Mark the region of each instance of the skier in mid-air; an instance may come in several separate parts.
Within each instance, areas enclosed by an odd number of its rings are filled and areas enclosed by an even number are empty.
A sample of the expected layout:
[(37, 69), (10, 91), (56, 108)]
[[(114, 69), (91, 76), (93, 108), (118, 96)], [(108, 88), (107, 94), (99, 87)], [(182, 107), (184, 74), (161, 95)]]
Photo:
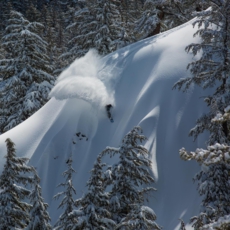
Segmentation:
[(113, 122), (113, 117), (112, 119), (111, 111), (110, 111), (113, 106), (110, 104), (108, 104), (104, 107), (106, 107), (107, 115), (111, 122)]

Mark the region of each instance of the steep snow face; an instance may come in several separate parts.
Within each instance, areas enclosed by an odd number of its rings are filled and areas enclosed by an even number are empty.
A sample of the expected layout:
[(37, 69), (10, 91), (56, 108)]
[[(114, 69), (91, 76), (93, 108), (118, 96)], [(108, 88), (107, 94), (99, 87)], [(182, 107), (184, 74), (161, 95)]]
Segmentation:
[[(49, 211), (54, 224), (62, 211), (57, 209), (59, 202), (52, 199), (53, 195), (60, 191), (56, 186), (63, 181), (61, 174), (66, 168), (66, 161), (69, 154), (73, 154), (73, 166), (77, 172), (74, 176), (74, 185), (77, 191), (77, 199), (86, 189), (85, 184), (89, 176), (89, 172), (98, 154), (107, 146), (118, 147), (124, 135), (136, 125), (140, 125), (148, 139), (145, 145), (150, 151), (153, 163), (152, 171), (156, 180), (155, 186), (158, 190), (149, 199), (149, 204), (157, 214), (157, 223), (163, 226), (165, 230), (179, 229), (179, 218), (183, 218), (187, 222), (190, 217), (198, 213), (200, 200), (193, 183), (192, 178), (199, 168), (195, 163), (183, 162), (179, 157), (178, 150), (183, 146), (190, 150), (200, 147), (204, 147), (205, 138), (201, 137), (195, 143), (188, 136), (188, 132), (194, 125), (196, 120), (204, 110), (203, 103), (199, 98), (205, 93), (195, 88), (185, 94), (172, 90), (172, 86), (180, 77), (186, 77), (190, 74), (186, 69), (187, 63), (192, 60), (192, 55), (185, 52), (185, 47), (192, 42), (196, 42), (193, 36), (194, 30), (191, 22), (182, 26), (124, 48), (103, 58), (99, 57), (94, 51), (90, 51), (86, 56), (76, 61), (65, 71), (59, 77), (50, 95), (50, 101), (29, 119), (8, 132), (0, 136), (0, 170), (2, 170), (6, 149), (4, 141), (9, 137), (15, 142), (18, 156), (25, 156), (30, 158), (30, 163), (36, 167), (41, 178), (41, 184), (45, 201), (49, 203)], [(104, 106), (108, 103), (113, 104), (112, 115), (114, 119), (114, 124), (109, 121)], [(117, 160), (106, 159), (109, 162)]]

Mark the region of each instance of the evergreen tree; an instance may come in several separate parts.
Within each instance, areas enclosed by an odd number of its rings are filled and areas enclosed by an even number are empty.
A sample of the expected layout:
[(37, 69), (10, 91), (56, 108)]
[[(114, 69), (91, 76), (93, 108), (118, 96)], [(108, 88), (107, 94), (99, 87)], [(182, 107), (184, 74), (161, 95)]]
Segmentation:
[(30, 220), (28, 226), (24, 229), (27, 230), (51, 230), (52, 228), (50, 224), (50, 219), (48, 211), (47, 212), (48, 204), (46, 203), (44, 203), (44, 199), (42, 197), (41, 192), (41, 188), (39, 184), (40, 183), (40, 179), (37, 174), (35, 170), (34, 169), (35, 173), (33, 180), (34, 189), (32, 191), (29, 196), (32, 207), (30, 211)]
[[(186, 160), (190, 160), (192, 159), (198, 161), (201, 165), (201, 171), (196, 175), (195, 180), (198, 181), (198, 191), (203, 197), (201, 205), (201, 213), (197, 216), (191, 218), (191, 221), (196, 230), (197, 229), (215, 229), (210, 226), (222, 225), (219, 223), (223, 220), (226, 225), (227, 221), (225, 217), (229, 215), (230, 211), (230, 184), (229, 180), (230, 162), (230, 147), (223, 144), (221, 145), (217, 143), (217, 144), (207, 147), (207, 150), (203, 149), (197, 149), (196, 152), (187, 152), (183, 147), (180, 151), (180, 155), (182, 159)], [(230, 220), (228, 223), (230, 224)]]
[(198, 25), (198, 29), (194, 36), (200, 35), (201, 39), (201, 42), (196, 44), (193, 43), (186, 47), (187, 52), (192, 51), (193, 55), (197, 55), (199, 51), (202, 51), (202, 55), (200, 59), (190, 63), (188, 67), (192, 73), (191, 77), (181, 79), (176, 83), (174, 87), (186, 91), (193, 83), (205, 89), (209, 87), (214, 88), (214, 93), (204, 99), (210, 109), (209, 113), (204, 115), (198, 119), (196, 127), (190, 131), (190, 135), (193, 135), (195, 138), (206, 129), (211, 133), (208, 144), (212, 145), (216, 142), (221, 143), (229, 143), (229, 122), (223, 123), (222, 127), (215, 123), (211, 123), (211, 121), (219, 112), (223, 113), (225, 108), (230, 104), (229, 89), (229, 83), (228, 79), (230, 75), (229, 59), (230, 57), (230, 16), (230, 4), (229, 0), (223, 1), (216, 1), (216, 3), (209, 1), (211, 6), (208, 10), (197, 13), (200, 17), (195, 21), (193, 25)]
[(102, 0), (97, 0), (93, 6), (90, 9), (96, 20), (95, 21), (96, 29), (95, 27), (94, 47), (92, 48), (96, 48), (99, 52), (100, 54), (104, 55), (116, 50), (119, 45), (119, 39), (121, 22), (120, 13), (116, 4), (116, 0), (108, 0), (110, 1)]
[(111, 167), (111, 173), (113, 182), (110, 197), (110, 205), (111, 211), (113, 215), (113, 219), (118, 223), (122, 224), (122, 218), (126, 223), (126, 220), (131, 219), (138, 220), (136, 219), (140, 218), (141, 213), (144, 213), (143, 219), (144, 218), (148, 219), (143, 222), (144, 219), (140, 220), (143, 226), (148, 226), (148, 223), (152, 223), (151, 227), (156, 226), (152, 229), (161, 229), (154, 221), (156, 219), (154, 215), (152, 210), (143, 206), (145, 199), (145, 195), (152, 191), (156, 190), (152, 187), (147, 187), (154, 182), (154, 180), (150, 173), (151, 164), (151, 160), (148, 159), (149, 153), (147, 149), (143, 146), (138, 143), (146, 140), (146, 137), (138, 133), (142, 131), (140, 127), (135, 127), (123, 138), (122, 144), (120, 148), (113, 148), (107, 147), (102, 153), (102, 155), (108, 154), (112, 155), (117, 154), (119, 155), (119, 162), (115, 164)]
[(207, 224), (215, 222), (221, 217), (226, 215), (230, 213), (230, 188), (229, 175), (230, 167), (225, 164), (219, 164), (213, 165), (208, 167), (207, 171), (202, 170), (195, 176), (195, 180), (198, 181), (198, 189), (199, 193), (203, 198), (202, 200), (200, 214), (197, 216), (191, 218), (191, 222), (195, 228), (195, 229), (199, 229), (203, 226)]
[[(198, 135), (206, 130), (210, 132), (209, 140), (207, 141), (208, 151), (217, 145), (229, 145), (230, 141), (229, 130), (229, 119), (222, 122), (214, 122), (218, 115), (224, 113), (224, 109), (230, 104), (229, 89), (229, 82), (230, 70), (229, 66), (230, 44), (230, 0), (218, 1), (207, 1), (211, 7), (204, 11), (197, 13), (198, 17), (193, 26), (198, 25), (198, 31), (194, 34), (200, 36), (202, 42), (195, 44), (191, 44), (185, 49), (189, 52), (190, 50), (195, 56), (199, 51), (203, 51), (201, 57), (188, 65), (188, 66), (193, 76), (181, 79), (176, 83), (174, 87), (185, 91), (190, 88), (191, 84), (195, 84), (204, 88), (213, 88), (213, 93), (204, 99), (209, 108), (209, 112), (198, 119), (197, 124), (189, 133), (196, 139)], [(198, 216), (191, 218), (195, 229), (201, 229), (205, 225), (215, 222), (222, 216), (229, 214), (229, 202), (228, 197), (230, 197), (229, 190), (229, 166), (222, 162), (216, 162), (205, 167), (202, 166), (201, 171), (195, 178), (198, 182), (198, 191), (203, 197), (201, 208), (201, 212)], [(201, 155), (207, 151), (197, 149), (196, 153), (187, 154), (186, 150), (182, 149), (180, 153), (182, 157), (195, 159), (198, 161), (204, 157)]]
[(74, 202), (73, 195), (77, 193), (72, 183), (72, 174), (76, 172), (75, 171), (72, 167), (72, 157), (68, 157), (70, 158), (67, 161), (67, 163), (68, 167), (66, 171), (64, 171), (63, 176), (66, 178), (64, 183), (60, 183), (57, 187), (63, 187), (66, 189), (62, 192), (61, 192), (54, 196), (54, 199), (59, 199), (62, 195), (63, 197), (63, 198), (58, 208), (60, 208), (64, 209), (64, 211), (60, 216), (58, 220), (54, 226), (55, 228), (53, 229), (58, 230), (60, 229), (65, 230), (70, 230), (75, 223), (77, 223), (77, 219), (69, 214), (74, 210)]
[(65, 61), (65, 67), (66, 67), (72, 63), (75, 59), (80, 57), (84, 55), (88, 52), (89, 49), (94, 47), (93, 41), (95, 36), (95, 19), (91, 12), (90, 12), (88, 7), (87, 6), (82, 9), (80, 9), (76, 10), (74, 18), (74, 22), (67, 27), (67, 32), (69, 35), (70, 39), (68, 44), (68, 48), (67, 52), (63, 54), (60, 58), (64, 60), (68, 60), (67, 62)]
[(114, 229), (116, 224), (111, 218), (111, 213), (108, 211), (109, 207), (109, 194), (105, 190), (106, 186), (105, 182), (105, 178), (103, 168), (106, 165), (103, 163), (101, 163), (101, 154), (97, 158), (97, 159), (91, 172), (91, 176), (87, 183), (88, 190), (83, 196), (83, 197), (75, 201), (75, 205), (79, 208), (73, 211), (71, 215), (72, 216), (78, 219), (78, 222), (72, 228), (76, 230), (86, 229), (90, 230), (109, 229)]
[(23, 17), (20, 13), (11, 10), (11, 18), (9, 19), (2, 45), (6, 53), (6, 58), (0, 61), (0, 70), (3, 77), (4, 86), (0, 89), (3, 96), (0, 99), (0, 104), (4, 104), (0, 111), (0, 115), (3, 121), (0, 128), (0, 132), (4, 132), (19, 124), (30, 116), (48, 101), (48, 94), (54, 82), (54, 78), (48, 73), (51, 71), (46, 53), (46, 48), (47, 44), (39, 35), (39, 31), (43, 28), (42, 24), (34, 22), (30, 22)]
[(68, 25), (67, 29), (70, 39), (68, 45), (68, 50), (60, 57), (63, 61), (64, 68), (66, 68), (75, 58), (80, 57), (87, 53), (89, 49), (93, 48), (97, 49), (100, 54), (105, 55), (115, 50), (123, 44), (121, 40), (122, 36), (121, 27), (122, 24), (117, 2), (114, 0), (104, 1), (106, 0), (98, 0), (91, 2), (87, 0), (82, 9), (79, 5), (79, 7), (75, 9), (76, 11), (74, 15), (74, 22)]
[[(201, 211), (199, 215), (191, 218), (191, 222), (192, 222), (195, 229), (215, 229), (210, 226), (221, 226), (222, 219), (226, 225), (226, 223), (230, 224), (225, 218), (230, 212), (230, 184), (229, 180), (230, 162), (230, 147), (225, 144), (220, 144), (216, 143), (215, 145), (208, 146), (207, 149), (198, 149), (194, 152), (187, 152), (183, 147), (180, 151), (181, 158), (185, 160), (189, 160), (193, 159), (201, 164), (201, 170), (195, 177), (195, 179), (198, 183), (198, 188), (199, 194), (203, 197), (201, 205)], [(222, 120), (220, 116), (217, 118)], [(214, 119), (213, 122), (217, 122)]]
[(27, 175), (35, 170), (31, 167), (26, 165), (28, 159), (19, 157), (16, 156), (15, 144), (8, 138), (6, 142), (7, 149), (6, 162), (4, 166), (3, 171), (0, 177), (0, 229), (8, 230), (17, 229), (24, 229), (29, 221), (29, 210), (31, 209), (31, 205), (23, 201), (26, 198), (28, 198), (30, 191), (24, 187), (27, 184), (32, 182), (32, 178)]
[(136, 1), (124, 0), (126, 1), (121, 1), (119, 5), (119, 10), (121, 17), (122, 24), (121, 27), (121, 42), (123, 42), (124, 43), (120, 45), (122, 46), (125, 46), (136, 41), (136, 34), (134, 28), (135, 28), (136, 20), (139, 18), (142, 11), (143, 6), (142, 1)]
[[(56, 79), (60, 73), (65, 69), (65, 67), (69, 66), (70, 63), (68, 58), (66, 59), (64, 59), (60, 58), (62, 54), (66, 52), (67, 37), (66, 32), (63, 28), (62, 20), (60, 19), (58, 22), (56, 29), (54, 31), (56, 32), (55, 37), (52, 38), (54, 39), (50, 39), (51, 43), (53, 42), (54, 43), (53, 47), (51, 44), (50, 47), (50, 52), (49, 52), (51, 63), (54, 68), (53, 75), (54, 75)], [(48, 33), (50, 37), (50, 35), (53, 33)]]
[(47, 53), (48, 57), (49, 55), (49, 63), (53, 68), (53, 73), (56, 78), (57, 76), (61, 71), (56, 71), (60, 69), (62, 70), (62, 65), (63, 67), (62, 61), (58, 57), (66, 51), (67, 38), (68, 39), (66, 31), (64, 29), (66, 25), (66, 21), (67, 19), (63, 16), (67, 16), (63, 12), (62, 14), (60, 7), (62, 7), (58, 4), (54, 4), (56, 5), (51, 5), (50, 7), (46, 6), (44, 6), (42, 15), (43, 15), (42, 23), (44, 24), (44, 36), (48, 44)]

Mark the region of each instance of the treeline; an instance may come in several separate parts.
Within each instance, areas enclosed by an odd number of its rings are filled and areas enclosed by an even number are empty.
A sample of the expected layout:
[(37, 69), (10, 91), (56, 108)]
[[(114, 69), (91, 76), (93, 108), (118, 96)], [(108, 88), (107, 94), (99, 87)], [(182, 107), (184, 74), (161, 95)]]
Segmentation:
[(56, 0), (50, 1), (44, 0), (40, 1), (30, 0), (23, 0), (19, 1), (9, 0), (0, 2), (0, 33), (2, 37), (5, 33), (5, 28), (9, 25), (10, 13), (13, 10), (19, 12), (30, 22), (38, 22), (43, 25), (43, 29), (39, 32), (39, 36), (43, 38), (48, 44), (48, 55), (50, 59), (50, 65), (52, 65), (54, 72), (60, 73), (59, 67), (66, 68), (74, 59), (82, 56), (91, 48), (95, 48), (103, 55), (107, 54), (117, 49), (139, 40), (159, 33), (179, 25), (194, 17), (194, 13), (207, 7), (207, 4), (201, 4), (201, 1), (188, 0), (184, 1), (148, 0), (127, 0), (123, 1), (113, 0), (100, 0), (95, 1), (89, 0), (78, 0), (74, 1), (68, 0)]
[[(200, 37), (199, 42), (190, 44), (186, 47), (186, 52), (191, 52), (194, 56), (192, 61), (187, 67), (191, 73), (191, 76), (187, 78), (182, 78), (173, 86), (180, 90), (187, 91), (195, 85), (204, 89), (210, 88), (210, 92), (204, 91), (204, 98), (205, 106), (207, 110), (197, 119), (195, 127), (191, 129), (189, 135), (194, 137), (195, 141), (203, 132), (209, 135), (206, 141), (206, 148), (197, 148), (194, 152), (186, 151), (184, 147), (180, 151), (180, 157), (184, 160), (194, 160), (198, 162), (201, 167), (199, 172), (195, 175), (194, 180), (198, 184), (197, 189), (202, 198), (200, 213), (196, 216), (192, 217), (190, 221), (195, 230), (226, 230), (230, 229), (230, 138), (230, 40), (230, 0), (216, 0), (214, 1), (206, 1), (210, 6), (207, 10), (197, 13), (198, 17), (194, 20), (193, 25), (197, 29), (194, 35)], [(181, 230), (185, 229), (182, 222)]]

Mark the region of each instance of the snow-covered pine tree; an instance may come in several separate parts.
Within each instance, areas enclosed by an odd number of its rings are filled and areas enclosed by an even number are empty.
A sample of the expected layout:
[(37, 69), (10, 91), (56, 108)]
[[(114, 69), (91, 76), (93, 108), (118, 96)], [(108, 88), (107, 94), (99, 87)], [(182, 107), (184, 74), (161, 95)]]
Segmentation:
[(139, 16), (140, 18), (140, 14), (141, 12), (143, 7), (144, 1), (140, 0), (124, 0), (126, 1), (121, 1), (119, 7), (120, 5), (120, 10), (122, 18), (122, 22), (123, 22), (128, 25), (129, 22), (132, 22), (133, 19), (138, 19)]
[(91, 48), (96, 48), (100, 54), (105, 55), (111, 52), (116, 50), (120, 45), (121, 20), (120, 13), (118, 9), (118, 1), (116, 0), (96, 0), (94, 4), (89, 6), (90, 11), (96, 20), (92, 23), (95, 23), (95, 32), (94, 30), (95, 36), (93, 42), (94, 47)]
[[(111, 173), (113, 182), (110, 197), (110, 209), (113, 215), (113, 219), (119, 224), (123, 224), (122, 221), (126, 223), (128, 219), (133, 219), (137, 220), (141, 216), (139, 215), (145, 213), (144, 217), (146, 220), (145, 224), (152, 222), (152, 227), (155, 226), (155, 227), (151, 229), (161, 229), (155, 222), (155, 217), (153, 214), (154, 212), (149, 208), (144, 207), (145, 196), (150, 192), (157, 190), (150, 186), (154, 181), (153, 177), (151, 175), (150, 171), (152, 162), (149, 158), (149, 153), (147, 149), (143, 146), (138, 143), (147, 140), (145, 136), (140, 134), (142, 131), (140, 127), (135, 127), (123, 138), (121, 147), (117, 148), (113, 148), (107, 147), (102, 153), (103, 156), (108, 154), (111, 156), (118, 154), (119, 156), (119, 162), (111, 166)], [(143, 219), (139, 219), (143, 224)], [(144, 228), (144, 224), (142, 227)]]
[(0, 131), (4, 132), (19, 124), (30, 116), (40, 108), (47, 102), (49, 93), (54, 83), (54, 78), (49, 73), (51, 70), (46, 52), (47, 44), (39, 35), (39, 31), (43, 28), (42, 24), (34, 22), (30, 22), (23, 17), (23, 15), (15, 11), (11, 11), (10, 18), (8, 21), (8, 26), (6, 27), (2, 45), (6, 53), (6, 58), (1, 60), (0, 61), (0, 69), (4, 84), (0, 91), (2, 95), (0, 102), (3, 106), (0, 110), (0, 115), (3, 121), (0, 127)]
[(230, 225), (230, 218), (224, 218), (229, 215), (230, 211), (230, 184), (229, 180), (230, 162), (230, 147), (224, 144), (221, 145), (217, 143), (215, 145), (209, 146), (205, 149), (198, 149), (194, 152), (187, 152), (183, 147), (180, 151), (180, 155), (182, 159), (187, 160), (195, 160), (201, 164), (202, 170), (196, 175), (195, 180), (198, 181), (198, 190), (201, 196), (203, 194), (203, 198), (201, 206), (201, 213), (197, 216), (191, 218), (191, 222), (192, 222), (195, 229), (215, 229), (210, 226), (220, 226), (223, 218), (226, 225), (228, 219), (229, 219), (228, 225)]
[(214, 93), (204, 99), (211, 111), (198, 119), (196, 127), (190, 131), (190, 135), (196, 137), (205, 130), (209, 130), (211, 134), (208, 143), (212, 145), (216, 142), (221, 143), (228, 143), (230, 139), (228, 130), (229, 124), (225, 123), (221, 127), (214, 123), (212, 125), (211, 121), (219, 112), (223, 113), (225, 108), (230, 104), (229, 88), (230, 64), (229, 66), (230, 55), (230, 0), (218, 1), (208, 1), (211, 7), (204, 11), (197, 13), (198, 17), (193, 26), (198, 25), (198, 29), (194, 36), (200, 36), (202, 42), (198, 43), (193, 43), (186, 47), (187, 52), (192, 51), (193, 55), (197, 55), (201, 50), (202, 52), (201, 58), (192, 62), (188, 65), (188, 69), (191, 71), (192, 75), (191, 77), (181, 79), (173, 86), (184, 91), (188, 90), (192, 83), (205, 88), (214, 88)]
[[(216, 197), (220, 197), (220, 202), (210, 202), (208, 211), (209, 215), (204, 212), (198, 217), (194, 217), (195, 224), (203, 227), (203, 229), (221, 229), (219, 230), (227, 229), (230, 225), (230, 220), (229, 216), (230, 210), (229, 176), (230, 166), (230, 146), (225, 144), (219, 144), (217, 143), (206, 148), (208, 149), (198, 149), (194, 152), (187, 152), (183, 147), (180, 151), (181, 158), (185, 160), (189, 160), (194, 159), (206, 168), (210, 169), (210, 173), (209, 173), (203, 177), (201, 175), (206, 173), (202, 171), (196, 176), (202, 178), (204, 183), (203, 184), (201, 178), (199, 182), (200, 193), (203, 194), (205, 193), (205, 188), (210, 190), (206, 190), (207, 194), (202, 202), (204, 204), (211, 200), (215, 200)], [(214, 119), (212, 119), (212, 123), (222, 124), (222, 123), (230, 120), (230, 105), (224, 109), (224, 114), (218, 113)], [(208, 221), (203, 221), (212, 214), (212, 219)], [(214, 191), (213, 193), (207, 192), (207, 191)], [(207, 181), (203, 180), (206, 178)], [(201, 185), (204, 184), (204, 186)]]
[(27, 158), (17, 157), (16, 155), (15, 144), (8, 138), (6, 141), (7, 150), (6, 161), (4, 166), (3, 171), (0, 177), (0, 229), (8, 230), (17, 229), (24, 229), (27, 225), (29, 221), (29, 210), (31, 209), (31, 205), (22, 200), (29, 197), (30, 191), (24, 187), (27, 183), (32, 183), (32, 178), (27, 174), (35, 171), (34, 170), (33, 167), (27, 166), (26, 164), (28, 160)]
[(67, 27), (65, 32), (65, 36), (68, 40), (66, 47), (66, 52), (62, 53), (59, 58), (60, 62), (59, 68), (56, 69), (54, 73), (58, 75), (60, 73), (70, 65), (75, 59), (83, 56), (87, 53), (89, 49), (93, 47), (93, 43), (95, 26), (92, 22), (96, 21), (89, 11), (88, 7), (85, 6), (84, 8), (80, 8), (72, 9), (74, 8), (69, 8), (68, 13), (72, 15), (73, 14), (74, 14), (73, 19), (73, 21), (69, 19), (70, 23)]
[(101, 162), (102, 155), (99, 155), (96, 161), (92, 170), (91, 169), (91, 174), (90, 178), (87, 183), (88, 191), (79, 199), (75, 201), (75, 205), (79, 208), (73, 211), (71, 215), (72, 216), (78, 219), (78, 222), (72, 228), (76, 230), (86, 229), (90, 230), (109, 229), (115, 229), (116, 224), (111, 218), (111, 214), (109, 211), (109, 193), (105, 191), (106, 186), (105, 180), (105, 176), (103, 170), (105, 164)]
[[(206, 88), (213, 88), (213, 93), (204, 99), (209, 108), (209, 112), (198, 119), (197, 124), (189, 133), (196, 139), (198, 135), (206, 130), (210, 132), (209, 140), (207, 142), (208, 150), (219, 144), (228, 146), (230, 143), (229, 126), (229, 119), (221, 123), (213, 121), (219, 114), (223, 114), (226, 107), (230, 104), (229, 87), (230, 66), (229, 68), (230, 49), (230, 0), (218, 1), (207, 1), (211, 7), (204, 11), (197, 13), (198, 17), (193, 26), (198, 25), (198, 29), (194, 36), (199, 35), (201, 39), (200, 43), (195, 44), (191, 44), (186, 48), (187, 52), (192, 51), (193, 55), (197, 55), (202, 50), (201, 57), (188, 65), (188, 66), (193, 76), (181, 79), (176, 83), (174, 87), (186, 91), (193, 84)], [(194, 179), (198, 181), (198, 191), (203, 197), (201, 208), (201, 212), (198, 216), (191, 218), (195, 229), (201, 229), (205, 225), (215, 222), (224, 215), (229, 214), (229, 202), (228, 197), (230, 197), (229, 188), (229, 166), (224, 162), (217, 161), (204, 167), (201, 162), (201, 170)], [(194, 153), (187, 154), (186, 150), (182, 149), (179, 154), (185, 159), (191, 157), (199, 162), (203, 157), (204, 150), (198, 150)]]
[[(53, 75), (54, 75), (56, 79), (60, 73), (69, 65), (69, 60), (67, 59), (61, 59), (60, 56), (64, 53), (66, 52), (67, 37), (66, 32), (63, 28), (64, 28), (63, 23), (64, 20), (62, 16), (59, 17), (58, 22), (55, 28), (53, 28), (53, 31), (55, 33), (55, 37), (49, 41), (54, 42), (54, 45), (49, 47), (51, 47), (51, 48), (49, 53), (51, 61), (51, 63), (54, 68)], [(52, 29), (50, 27), (49, 30), (49, 37), (51, 34), (51, 38), (52, 38)]]
[(135, 28), (137, 19), (139, 19), (141, 14), (143, 10), (143, 1), (141, 0), (127, 0), (123, 1), (120, 1), (118, 7), (119, 5), (119, 10), (121, 17), (121, 23), (120, 30), (121, 28), (120, 37), (120, 42), (119, 46), (122, 47), (123, 47), (137, 41), (137, 31), (135, 31)]
[(51, 230), (52, 228), (50, 222), (51, 219), (47, 210), (48, 206), (48, 204), (44, 202), (44, 199), (42, 198), (41, 189), (40, 184), (39, 186), (40, 180), (40, 179), (35, 170), (34, 168), (33, 187), (33, 189), (29, 195), (30, 203), (32, 206), (31, 210), (30, 211), (30, 220), (28, 226), (24, 229), (27, 230)]
[(58, 187), (64, 187), (65, 190), (61, 192), (54, 196), (54, 199), (58, 199), (62, 196), (63, 196), (62, 200), (60, 203), (58, 208), (60, 208), (64, 209), (64, 212), (62, 213), (54, 226), (54, 229), (57, 230), (61, 229), (64, 230), (68, 230), (72, 229), (72, 226), (77, 223), (77, 219), (69, 214), (74, 210), (74, 199), (73, 197), (76, 192), (75, 188), (73, 186), (72, 180), (72, 176), (75, 171), (72, 167), (72, 156), (70, 156), (67, 161), (67, 170), (62, 173), (63, 177), (65, 177), (65, 182), (58, 185)]
[[(198, 182), (198, 189), (199, 193), (203, 196), (201, 212), (198, 216), (191, 218), (191, 220), (194, 224), (195, 229), (225, 229), (220, 227), (222, 225), (221, 223), (223, 220), (224, 226), (230, 226), (230, 221), (229, 217), (230, 209), (230, 184), (229, 180), (230, 162), (230, 146), (224, 144), (220, 144), (216, 143), (215, 145), (209, 146), (205, 149), (198, 149), (194, 152), (187, 152), (183, 147), (180, 151), (180, 155), (182, 159), (187, 160), (195, 160), (201, 164), (202, 170), (197, 174), (195, 178)], [(214, 228), (213, 226), (218, 226), (221, 228)], [(222, 120), (220, 116), (217, 118)]]
[[(204, 225), (218, 221), (219, 218), (229, 214), (230, 212), (230, 187), (229, 176), (230, 166), (223, 163), (221, 164), (215, 164), (208, 167), (203, 166), (200, 172), (195, 176), (194, 180), (198, 182), (198, 190), (199, 194), (203, 197), (201, 204), (200, 215), (192, 217), (190, 221), (195, 229), (201, 229)], [(204, 170), (207, 169), (207, 171)]]
[(91, 48), (97, 49), (100, 54), (104, 55), (116, 50), (119, 46), (121, 42), (119, 39), (121, 38), (121, 19), (120, 14), (116, 0), (107, 0), (109, 1), (102, 0), (98, 0), (93, 2), (87, 1), (85, 7), (76, 11), (75, 16), (75, 22), (67, 27), (68, 30), (72, 31), (72, 30), (76, 31), (69, 43), (70, 47), (69, 51), (65, 55), (64, 53), (63, 59), (67, 56), (75, 56), (75, 58), (84, 55)]
[[(44, 6), (42, 13), (43, 19), (42, 17), (42, 22), (44, 25), (44, 36), (47, 43), (48, 43), (47, 54), (49, 57), (49, 62), (50, 64), (53, 68), (53, 73), (56, 78), (59, 75), (61, 71), (57, 71), (57, 69), (61, 69), (62, 63), (59, 57), (64, 52), (66, 51), (66, 46), (68, 37), (66, 32), (64, 30), (66, 23), (67, 18), (64, 18), (65, 15), (62, 13), (59, 5), (51, 5), (50, 7), (46, 6)], [(69, 11), (65, 13), (69, 13)]]

